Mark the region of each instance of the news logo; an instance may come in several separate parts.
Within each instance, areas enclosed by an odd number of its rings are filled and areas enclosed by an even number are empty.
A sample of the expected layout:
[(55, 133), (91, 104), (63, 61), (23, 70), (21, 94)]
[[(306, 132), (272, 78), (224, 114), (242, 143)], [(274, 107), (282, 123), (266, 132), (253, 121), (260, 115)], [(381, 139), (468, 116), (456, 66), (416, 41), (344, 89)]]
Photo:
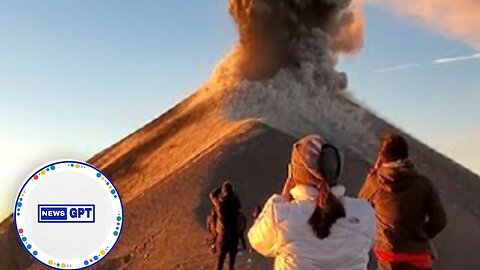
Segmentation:
[(87, 205), (56, 205), (50, 204), (48, 205), (38, 205), (38, 222), (41, 223), (95, 223), (95, 204)]
[(50, 163), (38, 168), (28, 178), (18, 193), (14, 208), (14, 220), (19, 240), (25, 249), (34, 259), (51, 268), (62, 269), (77, 269), (86, 268), (94, 265), (106, 257), (116, 244), (120, 237), (124, 221), (122, 202), (119, 193), (112, 181), (102, 172), (93, 166), (83, 162), (71, 160), (65, 160)]

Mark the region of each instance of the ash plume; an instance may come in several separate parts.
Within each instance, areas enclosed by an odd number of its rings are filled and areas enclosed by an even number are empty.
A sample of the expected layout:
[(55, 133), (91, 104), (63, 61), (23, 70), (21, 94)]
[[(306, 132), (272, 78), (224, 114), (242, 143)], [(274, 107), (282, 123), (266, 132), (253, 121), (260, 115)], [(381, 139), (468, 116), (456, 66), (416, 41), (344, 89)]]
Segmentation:
[[(243, 121), (247, 119), (257, 119), (270, 126), (297, 137), (312, 133), (317, 133), (333, 140), (341, 147), (345, 146), (354, 151), (374, 156), (373, 150), (378, 140), (368, 120), (368, 111), (352, 102), (353, 97), (347, 92), (348, 79), (346, 74), (336, 69), (339, 53), (355, 53), (363, 43), (363, 21), (358, 0), (230, 0), (230, 13), (238, 25), (239, 41), (233, 49), (216, 65), (210, 78), (204, 85), (202, 93), (199, 97), (220, 108), (222, 116), (229, 121)], [(215, 102), (210, 98), (215, 96)]]
[[(270, 77), (282, 67), (299, 66), (306, 56), (304, 50), (309, 49), (313, 46), (325, 51), (329, 51), (334, 54), (341, 52), (348, 53), (355, 53), (363, 44), (363, 20), (358, 8), (353, 5), (351, 0), (230, 0), (230, 13), (237, 24), (240, 37), (241, 62), (240, 66), (244, 75), (251, 79)], [(317, 43), (311, 44), (313, 37)]]

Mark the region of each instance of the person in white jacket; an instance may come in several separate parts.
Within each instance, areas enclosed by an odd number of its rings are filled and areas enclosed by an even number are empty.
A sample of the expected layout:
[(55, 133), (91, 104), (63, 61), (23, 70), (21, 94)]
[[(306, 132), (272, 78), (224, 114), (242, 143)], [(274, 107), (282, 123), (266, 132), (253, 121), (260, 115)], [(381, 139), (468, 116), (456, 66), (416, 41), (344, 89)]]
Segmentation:
[(369, 259), (369, 252), (373, 245), (375, 234), (375, 215), (373, 209), (367, 201), (345, 196), (345, 187), (337, 183), (341, 170), (341, 160), (339, 152), (335, 146), (326, 143), (319, 135), (309, 135), (294, 144), (291, 161), (289, 165), (289, 175), (281, 195), (273, 195), (266, 203), (261, 213), (248, 233), (248, 238), (253, 249), (264, 256), (275, 257), (275, 270), (314, 270), (318, 269), (331, 270), (366, 270)]

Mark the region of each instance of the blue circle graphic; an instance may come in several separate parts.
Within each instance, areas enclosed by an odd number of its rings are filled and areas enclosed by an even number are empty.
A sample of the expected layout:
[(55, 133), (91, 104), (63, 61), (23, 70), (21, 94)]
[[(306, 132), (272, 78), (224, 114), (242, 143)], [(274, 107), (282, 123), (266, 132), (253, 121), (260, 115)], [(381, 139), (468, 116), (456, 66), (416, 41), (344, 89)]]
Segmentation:
[[(29, 176), (18, 193), (15, 203), (14, 213), (18, 213), (12, 217), (14, 222), (17, 236), (25, 249), (35, 260), (49, 268), (64, 269), (83, 269), (91, 267), (99, 262), (106, 257), (111, 252), (118, 242), (123, 228), (124, 220), (119, 226), (119, 231), (116, 226), (116, 219), (115, 224), (118, 234), (116, 238), (111, 240), (113, 244), (110, 243), (111, 248), (103, 247), (101, 255), (93, 255), (87, 259), (81, 260), (77, 266), (67, 261), (63, 262), (55, 259), (46, 261), (44, 259), (46, 254), (43, 252), (39, 253), (38, 250), (43, 250), (36, 245), (35, 240), (31, 240), (31, 233), (24, 231), (25, 227), (21, 225), (25, 222), (25, 217), (24, 213), (29, 203), (28, 196), (28, 188), (25, 194), (25, 189), (28, 183), (36, 181), (40, 182), (42, 178), (49, 174), (58, 173), (53, 171), (64, 170), (65, 166), (69, 168), (68, 170), (79, 170), (92, 169), (96, 171), (92, 176), (100, 179), (96, 180), (101, 183), (103, 179), (108, 186), (101, 186), (109, 190), (110, 188), (110, 193), (115, 195), (111, 197), (112, 202), (117, 201), (120, 205), (121, 212), (117, 213), (124, 219), (124, 210), (122, 200), (118, 193), (114, 184), (108, 177), (95, 167), (87, 163), (74, 160), (65, 160), (51, 163), (41, 167)], [(20, 227), (17, 219), (21, 219)], [(22, 212), (22, 217), (19, 217)]]

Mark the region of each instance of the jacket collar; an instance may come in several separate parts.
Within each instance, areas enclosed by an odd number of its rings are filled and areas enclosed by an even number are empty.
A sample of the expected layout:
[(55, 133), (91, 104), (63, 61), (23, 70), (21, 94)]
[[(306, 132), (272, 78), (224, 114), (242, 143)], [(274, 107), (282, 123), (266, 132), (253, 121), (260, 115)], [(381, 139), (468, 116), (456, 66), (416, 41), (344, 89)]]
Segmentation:
[[(318, 190), (315, 187), (307, 185), (296, 185), (295, 187), (291, 189), (290, 193), (292, 196), (294, 200), (302, 200), (315, 198), (318, 194)], [(343, 197), (345, 194), (346, 190), (345, 186), (341, 185), (336, 185), (332, 187), (331, 188), (331, 192), (338, 198)]]

